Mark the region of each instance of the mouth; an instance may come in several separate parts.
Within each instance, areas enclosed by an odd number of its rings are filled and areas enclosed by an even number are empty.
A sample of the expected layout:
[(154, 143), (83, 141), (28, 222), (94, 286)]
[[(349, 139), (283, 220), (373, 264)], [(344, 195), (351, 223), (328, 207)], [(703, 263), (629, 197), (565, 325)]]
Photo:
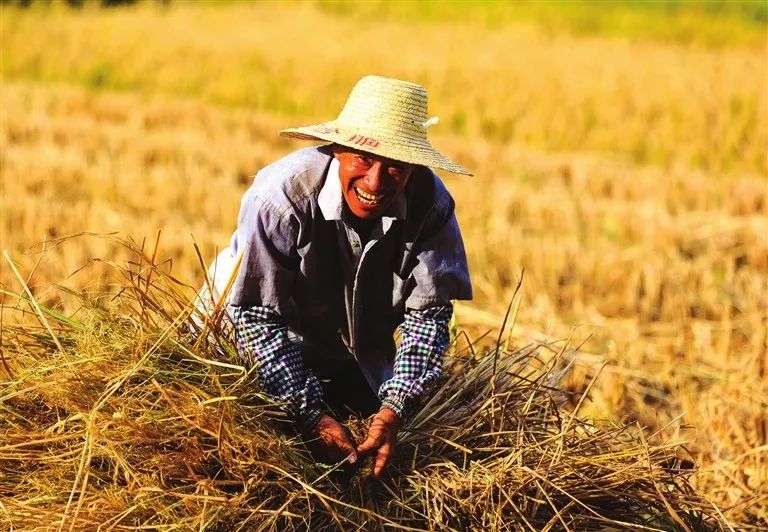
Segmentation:
[(373, 207), (381, 205), (385, 198), (386, 198), (387, 194), (373, 194), (367, 193), (356, 187), (354, 189), (357, 199), (364, 205)]

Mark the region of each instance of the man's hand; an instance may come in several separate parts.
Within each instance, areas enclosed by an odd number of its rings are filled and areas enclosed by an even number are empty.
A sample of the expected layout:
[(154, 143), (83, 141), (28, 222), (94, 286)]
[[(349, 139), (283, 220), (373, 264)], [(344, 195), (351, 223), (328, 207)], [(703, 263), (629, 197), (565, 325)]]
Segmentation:
[(318, 437), (318, 447), (329, 463), (336, 463), (345, 458), (351, 463), (357, 462), (357, 453), (354, 446), (351, 441), (345, 428), (336, 420), (328, 414), (324, 414), (318, 421), (312, 431), (313, 435)]
[(359, 455), (376, 454), (373, 473), (374, 478), (378, 478), (386, 465), (394, 451), (395, 446), (400, 423), (399, 416), (392, 410), (384, 406), (374, 417), (369, 428), (366, 440), (357, 446), (356, 450)]

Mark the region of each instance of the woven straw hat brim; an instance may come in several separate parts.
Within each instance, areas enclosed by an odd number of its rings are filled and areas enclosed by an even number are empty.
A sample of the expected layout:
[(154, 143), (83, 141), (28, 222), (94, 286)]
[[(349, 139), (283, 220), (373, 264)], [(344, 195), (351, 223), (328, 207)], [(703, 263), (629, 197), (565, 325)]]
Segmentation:
[(472, 176), (471, 172), (450, 160), (435, 149), (427, 139), (409, 135), (389, 135), (380, 133), (371, 133), (370, 129), (352, 126), (348, 124), (342, 124), (337, 121), (331, 121), (320, 124), (287, 129), (280, 131), (280, 136), (305, 140), (317, 140), (326, 141), (363, 151), (398, 161), (446, 170), (453, 173)]
[(282, 136), (308, 140), (322, 140), (403, 162), (447, 170), (456, 174), (473, 175), (468, 170), (451, 161), (432, 146), (427, 137), (427, 128), (437, 122), (437, 118), (427, 116), (428, 99), (426, 90), (416, 83), (371, 75), (364, 77), (357, 82), (341, 112), (335, 120), (315, 125), (287, 129), (280, 132)]

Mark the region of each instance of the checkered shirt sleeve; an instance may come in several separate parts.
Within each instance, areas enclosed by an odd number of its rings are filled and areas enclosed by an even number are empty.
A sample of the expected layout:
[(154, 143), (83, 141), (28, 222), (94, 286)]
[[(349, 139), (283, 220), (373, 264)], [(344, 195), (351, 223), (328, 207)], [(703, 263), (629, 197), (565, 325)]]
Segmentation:
[(449, 345), (449, 324), (453, 309), (451, 304), (443, 306), (438, 306), (419, 311), (413, 310), (408, 311), (400, 327), (401, 341), (396, 353), (392, 378), (382, 384), (379, 390), (379, 396), (382, 401), (382, 405), (390, 408), (401, 417), (414, 400), (422, 396), (426, 387), (441, 375), (443, 356)]
[(302, 430), (310, 430), (325, 411), (321, 406), (322, 390), (319, 381), (304, 365), (301, 355), (301, 346), (289, 338), (289, 330), (283, 318), (276, 312), (270, 308), (258, 306), (250, 307), (240, 307), (234, 306), (234, 319), (238, 352), (249, 367), (256, 366), (258, 381), (265, 393), (276, 401), (282, 404), (285, 411), (296, 420)]

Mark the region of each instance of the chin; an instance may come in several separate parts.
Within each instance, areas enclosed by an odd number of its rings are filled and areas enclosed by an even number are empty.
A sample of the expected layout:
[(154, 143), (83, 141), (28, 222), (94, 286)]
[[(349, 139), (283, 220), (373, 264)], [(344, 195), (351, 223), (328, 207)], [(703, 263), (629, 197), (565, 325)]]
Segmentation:
[(378, 209), (374, 211), (366, 210), (362, 211), (362, 210), (355, 211), (350, 209), (353, 215), (354, 215), (358, 218), (362, 219), (369, 220), (375, 219), (381, 217), (384, 209)]

